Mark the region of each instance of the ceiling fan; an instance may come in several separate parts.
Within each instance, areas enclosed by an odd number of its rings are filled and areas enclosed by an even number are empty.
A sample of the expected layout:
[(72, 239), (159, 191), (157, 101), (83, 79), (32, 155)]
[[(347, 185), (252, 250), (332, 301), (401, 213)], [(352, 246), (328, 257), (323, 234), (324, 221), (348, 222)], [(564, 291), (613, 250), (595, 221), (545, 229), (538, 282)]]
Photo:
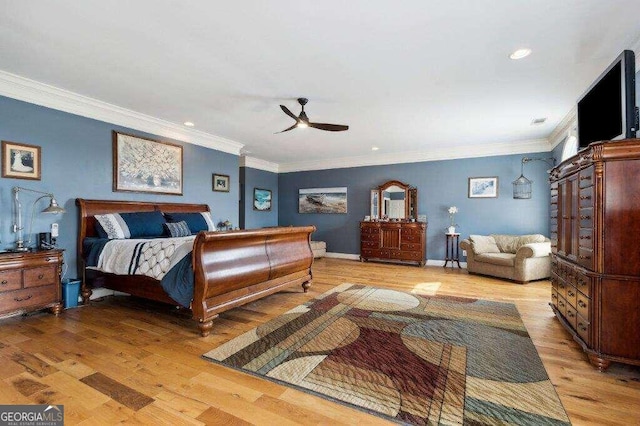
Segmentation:
[(342, 125), (323, 123), (316, 123), (310, 122), (304, 110), (304, 106), (308, 103), (308, 98), (298, 98), (297, 100), (302, 108), (301, 112), (298, 117), (292, 113), (286, 106), (280, 105), (283, 112), (295, 120), (297, 122), (290, 127), (280, 132), (275, 133), (282, 133), (297, 128), (301, 128), (312, 127), (321, 130), (337, 132), (338, 131), (346, 131), (350, 127), (346, 125)]

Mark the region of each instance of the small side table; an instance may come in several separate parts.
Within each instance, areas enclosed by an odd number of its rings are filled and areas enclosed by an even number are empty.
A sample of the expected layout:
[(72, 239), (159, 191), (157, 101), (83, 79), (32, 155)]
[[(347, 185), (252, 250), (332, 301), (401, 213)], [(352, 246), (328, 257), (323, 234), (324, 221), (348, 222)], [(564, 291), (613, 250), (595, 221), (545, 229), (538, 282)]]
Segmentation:
[(454, 262), (457, 263), (458, 268), (461, 268), (459, 261), (459, 233), (455, 233), (451, 234), (446, 232), (446, 254), (444, 268), (451, 260), (451, 266), (454, 267)]

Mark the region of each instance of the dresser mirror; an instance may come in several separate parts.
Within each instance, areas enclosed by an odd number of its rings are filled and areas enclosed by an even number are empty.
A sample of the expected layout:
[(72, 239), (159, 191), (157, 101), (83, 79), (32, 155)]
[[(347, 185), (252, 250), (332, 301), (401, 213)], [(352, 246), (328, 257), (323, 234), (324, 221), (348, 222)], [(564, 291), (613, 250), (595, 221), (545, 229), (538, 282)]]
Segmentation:
[(372, 218), (388, 219), (393, 220), (416, 220), (417, 193), (417, 189), (410, 186), (399, 181), (389, 181), (379, 186), (377, 190), (372, 190), (371, 195), (371, 208)]

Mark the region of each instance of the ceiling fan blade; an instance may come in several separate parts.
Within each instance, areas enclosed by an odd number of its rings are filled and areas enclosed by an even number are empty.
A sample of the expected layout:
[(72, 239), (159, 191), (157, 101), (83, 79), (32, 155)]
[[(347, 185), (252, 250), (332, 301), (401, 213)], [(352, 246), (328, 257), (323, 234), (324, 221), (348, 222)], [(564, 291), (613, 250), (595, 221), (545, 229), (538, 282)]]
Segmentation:
[(297, 121), (295, 124), (288, 128), (282, 131), (274, 133), (275, 134), (286, 132), (291, 130), (297, 127), (298, 125)]
[(295, 120), (298, 121), (298, 117), (293, 114), (286, 106), (282, 105), (280, 105), (281, 108), (285, 114), (286, 114)]
[(323, 123), (311, 123), (312, 122), (308, 123), (309, 128), (310, 127), (322, 130), (329, 131), (337, 132), (338, 131), (345, 131), (349, 129), (349, 125), (342, 125)]

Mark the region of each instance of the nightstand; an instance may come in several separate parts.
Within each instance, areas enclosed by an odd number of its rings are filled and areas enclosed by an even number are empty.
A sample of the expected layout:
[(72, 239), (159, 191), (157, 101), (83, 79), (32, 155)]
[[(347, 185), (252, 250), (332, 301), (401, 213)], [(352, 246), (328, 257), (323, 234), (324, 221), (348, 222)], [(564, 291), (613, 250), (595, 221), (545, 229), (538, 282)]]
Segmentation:
[(56, 315), (62, 311), (60, 278), (63, 261), (63, 250), (41, 250), (43, 251), (12, 252), (0, 253), (0, 318), (9, 314), (30, 312), (48, 307), (52, 313)]

